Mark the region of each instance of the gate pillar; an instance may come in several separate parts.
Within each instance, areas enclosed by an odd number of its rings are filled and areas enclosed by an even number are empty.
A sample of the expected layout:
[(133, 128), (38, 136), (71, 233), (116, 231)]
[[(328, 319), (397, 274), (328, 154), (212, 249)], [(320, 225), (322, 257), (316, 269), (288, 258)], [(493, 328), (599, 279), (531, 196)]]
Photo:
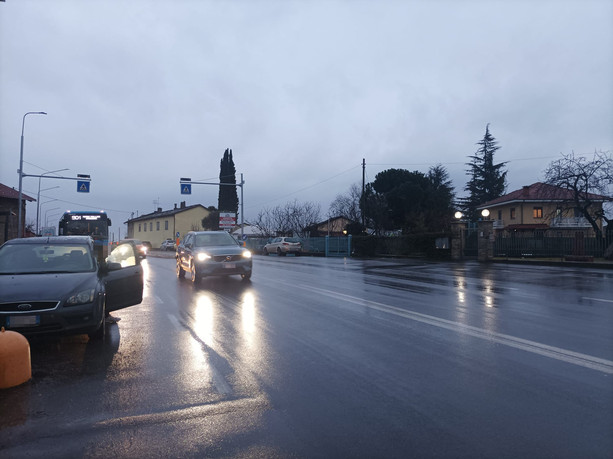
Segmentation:
[(490, 261), (493, 259), (495, 235), (493, 229), (493, 220), (482, 220), (478, 222), (478, 254), (477, 252), (478, 261)]
[(464, 255), (464, 251), (465, 243), (464, 239), (465, 235), (466, 223), (461, 221), (453, 221), (451, 224), (452, 235), (451, 240), (451, 260), (459, 260), (463, 259)]

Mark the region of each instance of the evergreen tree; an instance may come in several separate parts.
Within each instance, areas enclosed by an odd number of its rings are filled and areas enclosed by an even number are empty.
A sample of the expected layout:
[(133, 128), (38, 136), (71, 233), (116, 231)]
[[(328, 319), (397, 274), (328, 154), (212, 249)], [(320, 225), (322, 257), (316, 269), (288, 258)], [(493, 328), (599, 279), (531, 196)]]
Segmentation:
[(469, 192), (469, 196), (463, 199), (463, 205), (465, 213), (471, 221), (476, 221), (479, 217), (477, 207), (486, 202), (497, 198), (503, 195), (506, 189), (506, 176), (505, 163), (494, 164), (494, 154), (500, 148), (495, 139), (489, 132), (489, 122), (486, 126), (486, 131), (482, 140), (478, 142), (479, 148), (475, 154), (469, 157), (472, 161), (466, 164), (469, 168), (466, 173), (471, 177), (464, 190)]
[(209, 211), (209, 214), (201, 220), (201, 225), (204, 230), (219, 230), (219, 212), (214, 206), (210, 206), (206, 209)]
[[(218, 206), (219, 212), (234, 212), (238, 216), (238, 207), (239, 201), (236, 186), (226, 185), (219, 185)], [(231, 149), (226, 149), (220, 164), (220, 176), (219, 174), (220, 183), (231, 184), (236, 184), (236, 172)]]
[(389, 169), (378, 173), (373, 182), (367, 185), (365, 195), (367, 211), (368, 225), (380, 234), (387, 230), (394, 230), (401, 229), (404, 234), (412, 234), (444, 231), (448, 229), (451, 215), (454, 195), (453, 188), (447, 172), (443, 166), (437, 165), (429, 170), (428, 174), (424, 174), (418, 171), (410, 171), (402, 169)]

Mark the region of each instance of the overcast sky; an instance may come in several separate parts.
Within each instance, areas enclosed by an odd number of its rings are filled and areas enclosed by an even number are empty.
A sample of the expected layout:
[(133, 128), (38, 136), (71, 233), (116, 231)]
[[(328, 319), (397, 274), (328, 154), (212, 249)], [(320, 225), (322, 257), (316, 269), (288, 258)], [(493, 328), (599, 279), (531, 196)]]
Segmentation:
[[(0, 5), (0, 183), (17, 188), (22, 116), (29, 111), (45, 111), (49, 115), (27, 115), (25, 124), (24, 173), (36, 174), (69, 167), (62, 175), (91, 174), (91, 193), (76, 193), (76, 181), (42, 179), (41, 191), (41, 227), (46, 217), (54, 226), (64, 209), (104, 209), (112, 216), (116, 239), (122, 222), (160, 207), (167, 211), (177, 203), (217, 205), (217, 186), (194, 185), (190, 196), (180, 195), (179, 177), (217, 182), (224, 149), (232, 148), (238, 181), (243, 173), (245, 220), (255, 219), (259, 211), (295, 200), (319, 202), (325, 219), (331, 200), (362, 180), (362, 159), (366, 159), (366, 180), (371, 182), (382, 169), (399, 168), (424, 172), (439, 163), (447, 168), (458, 196), (464, 196), (467, 162), (485, 133), (486, 123), (501, 147), (494, 160), (508, 163), (508, 192), (540, 180), (547, 165), (564, 153), (592, 155), (595, 150), (613, 151), (613, 0), (296, 1), (146, 1), (8, 0)], [(39, 179), (25, 177), (23, 191), (36, 198)], [(36, 221), (36, 203), (27, 207), (27, 222)]]

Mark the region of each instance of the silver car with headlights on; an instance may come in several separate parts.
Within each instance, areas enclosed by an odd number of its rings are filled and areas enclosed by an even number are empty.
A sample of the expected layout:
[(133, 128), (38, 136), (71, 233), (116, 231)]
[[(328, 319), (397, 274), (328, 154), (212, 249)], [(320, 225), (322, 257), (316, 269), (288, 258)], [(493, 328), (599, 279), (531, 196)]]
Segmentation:
[(187, 233), (176, 250), (177, 277), (181, 278), (185, 277), (185, 273), (189, 271), (192, 282), (196, 283), (205, 276), (218, 276), (239, 275), (245, 280), (250, 280), (252, 273), (252, 261), (251, 252), (242, 246), (228, 233), (224, 231), (197, 231)]

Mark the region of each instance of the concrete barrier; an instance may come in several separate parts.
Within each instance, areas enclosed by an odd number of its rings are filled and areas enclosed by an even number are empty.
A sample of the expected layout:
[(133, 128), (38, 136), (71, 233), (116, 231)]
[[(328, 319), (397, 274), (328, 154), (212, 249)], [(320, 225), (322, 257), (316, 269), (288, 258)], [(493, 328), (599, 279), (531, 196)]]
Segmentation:
[(30, 348), (29, 343), (25, 337), (19, 333), (12, 331), (6, 331), (3, 326), (0, 330), (0, 389), (12, 387), (25, 383), (31, 379), (31, 369)]

